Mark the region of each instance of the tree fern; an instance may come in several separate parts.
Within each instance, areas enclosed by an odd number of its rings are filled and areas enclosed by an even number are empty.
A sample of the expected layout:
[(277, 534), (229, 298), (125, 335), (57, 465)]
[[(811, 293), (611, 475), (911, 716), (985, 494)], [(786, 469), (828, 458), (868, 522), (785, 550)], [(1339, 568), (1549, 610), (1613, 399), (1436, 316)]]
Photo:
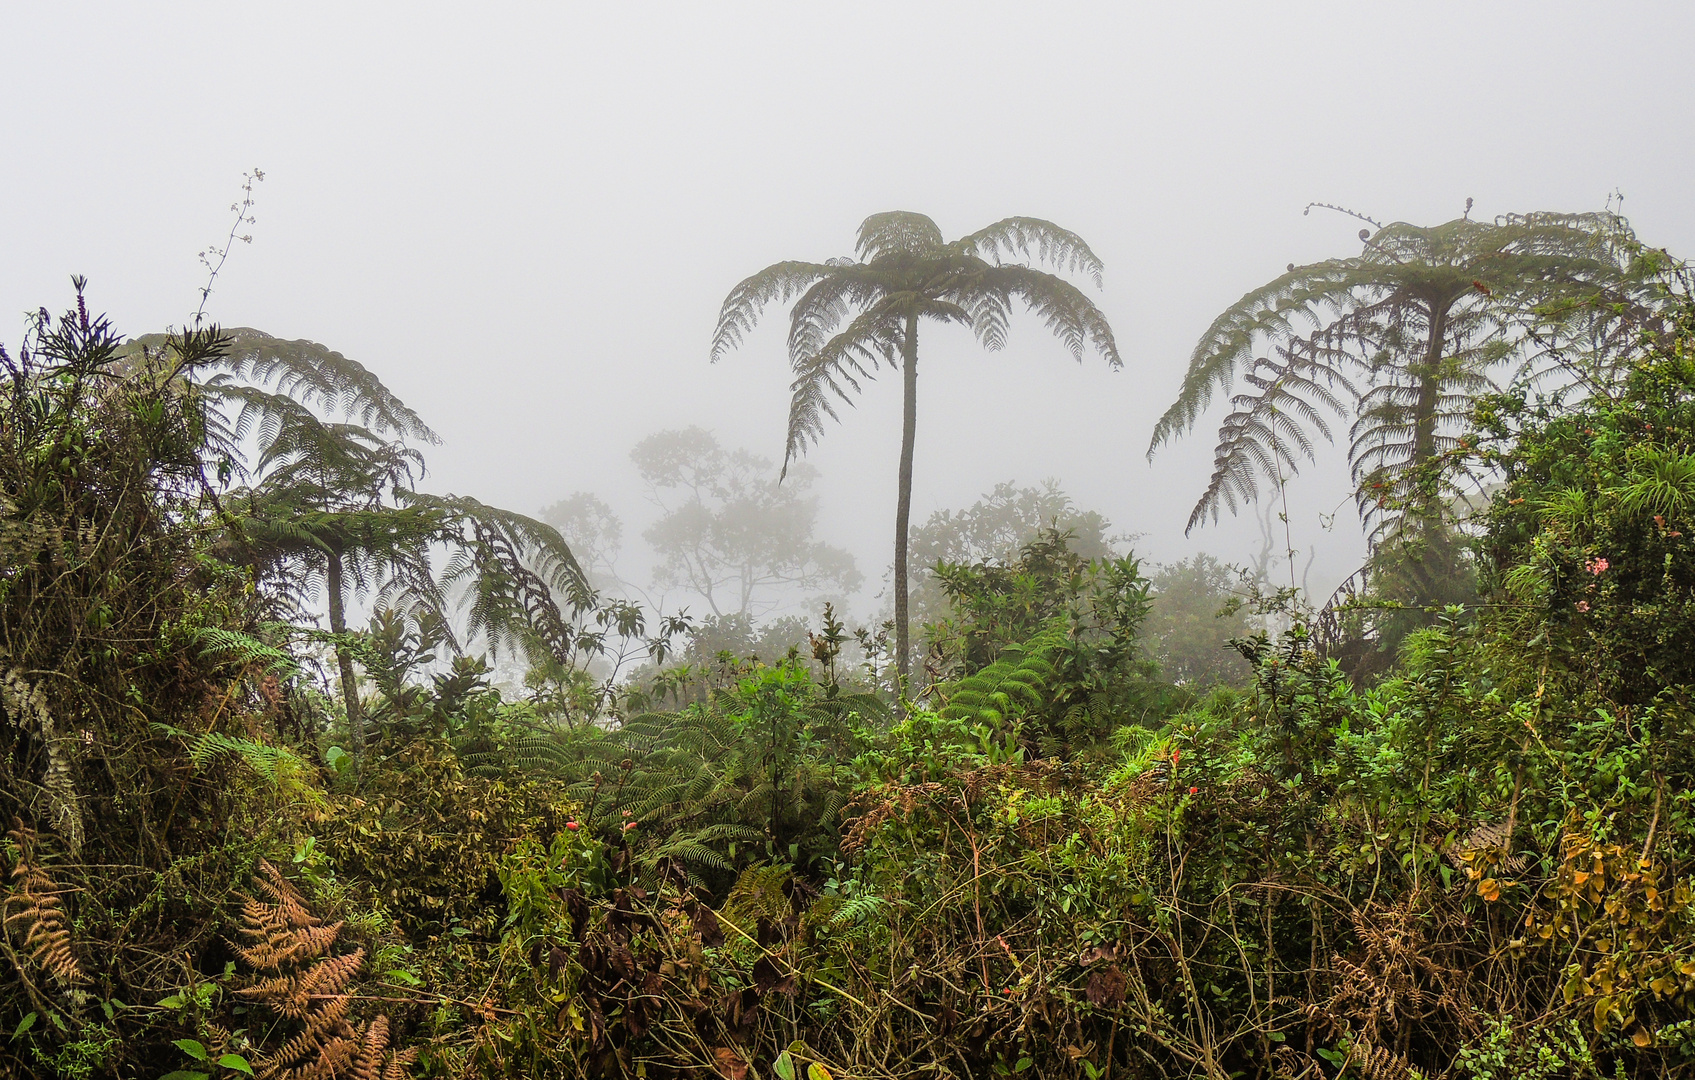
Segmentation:
[[(1234, 409), (1221, 426), (1213, 476), (1189, 518), (1189, 528), (1259, 496), (1259, 479), (1284, 480), (1312, 455), (1314, 438), (1332, 439), (1325, 415), (1353, 413), (1349, 449), (1361, 517), (1376, 533), (1395, 527), (1405, 506), (1436, 507), (1446, 490), (1419, 486), (1419, 470), (1457, 447), (1474, 400), (1493, 386), (1490, 373), (1525, 374), (1562, 364), (1567, 371), (1607, 371), (1632, 326), (1657, 317), (1645, 261), (1626, 223), (1616, 215), (1536, 213), (1480, 222), (1462, 218), (1430, 229), (1399, 223), (1361, 232), (1362, 254), (1296, 267), (1246, 295), (1216, 318), (1195, 347), (1177, 399), (1156, 424), (1148, 454), (1193, 427), (1216, 394), (1244, 381), (1252, 389), (1233, 398)], [(1587, 352), (1583, 364), (1572, 363), (1573, 351)], [(1263, 344), (1277, 359), (1254, 355)]]
[(907, 554), (916, 400), (917, 331), (921, 319), (967, 326), (991, 352), (1003, 348), (1015, 305), (1033, 312), (1079, 361), (1092, 348), (1114, 369), (1122, 365), (1111, 327), (1094, 302), (1063, 277), (1011, 259), (1031, 260), (1063, 273), (1084, 273), (1099, 287), (1102, 263), (1078, 235), (1039, 218), (1010, 217), (949, 243), (931, 218), (910, 212), (885, 212), (866, 218), (859, 229), (855, 258), (778, 262), (737, 284), (723, 304), (710, 351), (713, 362), (741, 344), (769, 303), (792, 303), (787, 351), (794, 376), (783, 469), (822, 436), (826, 419), (837, 420), (836, 401), (850, 402), (883, 365), (903, 371), (903, 429), (895, 537), (895, 614), (898, 670), (904, 675), (910, 667)]

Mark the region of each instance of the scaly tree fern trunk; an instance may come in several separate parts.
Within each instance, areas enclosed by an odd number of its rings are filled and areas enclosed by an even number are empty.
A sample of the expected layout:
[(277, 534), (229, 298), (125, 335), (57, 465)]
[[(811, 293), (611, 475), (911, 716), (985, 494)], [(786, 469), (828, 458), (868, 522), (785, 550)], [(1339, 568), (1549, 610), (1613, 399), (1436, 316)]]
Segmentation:
[[(343, 644), (337, 643), (336, 653), (355, 764), (361, 762), (364, 750), (364, 731), (355, 675), (351, 654)], [(344, 603), (343, 563), (339, 550), (328, 553), (326, 581), (330, 628), (335, 635), (346, 634)]]
[[(1436, 456), (1436, 425), (1442, 385), (1442, 363), (1451, 301), (1435, 297), (1430, 304), (1430, 325), (1423, 364), (1414, 367), (1413, 373), (1418, 385), (1418, 395), (1413, 408), (1413, 446), (1409, 464), (1416, 483), (1422, 483), (1422, 472)], [(1412, 522), (1415, 534), (1422, 536), (1429, 534), (1439, 511), (1440, 492), (1433, 491), (1428, 493), (1410, 492)]]
[(916, 412), (917, 313), (909, 312), (906, 316), (902, 349), (904, 382), (902, 443), (899, 470), (894, 566), (897, 673), (904, 680), (910, 673), (908, 546)]

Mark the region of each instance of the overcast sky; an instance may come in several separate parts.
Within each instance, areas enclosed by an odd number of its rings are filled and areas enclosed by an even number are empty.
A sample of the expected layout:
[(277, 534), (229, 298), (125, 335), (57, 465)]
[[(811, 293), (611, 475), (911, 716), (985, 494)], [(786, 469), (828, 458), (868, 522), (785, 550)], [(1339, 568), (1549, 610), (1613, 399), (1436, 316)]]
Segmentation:
[[(735, 282), (776, 259), (846, 256), (863, 217), (889, 208), (929, 213), (951, 238), (1013, 213), (1048, 218), (1083, 235), (1107, 264), (1102, 303), (1127, 363), (1113, 374), (1095, 357), (1079, 365), (1031, 319), (1017, 324), (1005, 353), (984, 354), (965, 330), (930, 330), (922, 348), (914, 516), (968, 504), (997, 481), (1053, 478), (1165, 560), (1198, 548), (1241, 560), (1259, 547), (1251, 519), (1182, 533), (1210, 464), (1216, 417), (1148, 463), (1151, 424), (1172, 399), (1192, 345), (1218, 311), (1289, 264), (1358, 252), (1357, 220), (1301, 208), (1316, 199), (1419, 224), (1514, 211), (1600, 209), (1615, 190), (1643, 239), (1686, 256), (1695, 249), (1695, 100), (1687, 84), (1695, 6), (1687, 3), (1136, 4), (968, 3), (710, 4), (4, 4), (0, 9), (0, 313), (66, 305), (74, 272), (127, 335), (181, 324), (197, 304), (198, 252), (225, 232), (244, 169), (262, 167), (252, 244), (235, 250), (208, 308), (219, 322), (320, 341), (370, 366), (445, 436), (425, 485), (530, 512), (577, 489), (601, 493), (638, 533), (644, 511), (627, 451), (640, 436), (692, 422), (780, 459), (789, 391), (780, 308), (740, 351), (711, 366), (706, 353), (718, 306)], [(808, 458), (822, 471), (823, 533), (855, 551), (874, 590), (889, 559), (898, 445), (899, 380), (885, 375)], [(1345, 497), (1335, 469), (1291, 488), (1295, 546), (1318, 555), (1312, 586), (1327, 589), (1354, 567), (1363, 546), (1349, 506), (1326, 533), (1319, 519)], [(23, 320), (0, 315), (0, 340), (16, 344)]]

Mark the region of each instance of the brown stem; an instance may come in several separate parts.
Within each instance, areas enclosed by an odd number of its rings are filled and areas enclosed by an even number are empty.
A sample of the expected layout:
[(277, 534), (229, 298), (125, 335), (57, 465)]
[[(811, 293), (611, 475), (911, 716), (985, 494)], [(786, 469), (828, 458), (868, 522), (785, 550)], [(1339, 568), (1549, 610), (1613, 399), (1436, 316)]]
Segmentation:
[(916, 410), (917, 313), (907, 314), (902, 348), (903, 370), (903, 412), (902, 443), (899, 468), (894, 567), (897, 674), (904, 681), (909, 674), (910, 660), (908, 550), (913, 458), (915, 438)]
[(1650, 825), (1639, 861), (1644, 866), (1648, 864), (1656, 837), (1657, 829), (1660, 820), (1664, 787), (1662, 782), (1656, 776), (1657, 783), (1655, 800)]
[[(343, 698), (349, 727), (351, 747), (355, 764), (362, 762), (365, 738), (356, 680), (351, 653), (342, 642), (338, 641), (335, 648), (342, 685)], [(343, 565), (339, 551), (330, 551), (327, 561), (326, 587), (328, 594), (328, 612), (331, 632), (339, 636), (346, 633), (344, 602)]]

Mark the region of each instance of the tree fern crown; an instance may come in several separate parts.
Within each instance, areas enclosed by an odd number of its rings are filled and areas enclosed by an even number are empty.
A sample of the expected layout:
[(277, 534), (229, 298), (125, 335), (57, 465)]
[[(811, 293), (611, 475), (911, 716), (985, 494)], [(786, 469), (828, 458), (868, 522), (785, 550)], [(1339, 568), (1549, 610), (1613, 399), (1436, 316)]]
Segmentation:
[(1349, 450), (1363, 518), (1383, 524), (1394, 518), (1382, 510), (1413, 495), (1407, 484), (1416, 467), (1457, 447), (1476, 396), (1495, 386), (1493, 376), (1534, 377), (1545, 373), (1552, 357), (1575, 348), (1604, 368), (1649, 306), (1640, 248), (1623, 219), (1611, 213), (1533, 213), (1484, 222), (1461, 218), (1433, 228), (1398, 223), (1360, 232), (1364, 250), (1356, 256), (1297, 266), (1247, 294), (1215, 318), (1194, 349), (1177, 398), (1155, 425), (1147, 456), (1192, 427), (1218, 394), (1239, 388), (1220, 428), (1213, 476), (1189, 518), (1189, 528), (1257, 497), (1259, 480), (1293, 475), (1300, 459), (1313, 459), (1313, 437), (1333, 438), (1324, 416), (1353, 414)]
[(710, 354), (714, 362), (743, 341), (769, 303), (791, 304), (788, 356), (794, 373), (784, 467), (821, 437), (825, 419), (837, 419), (836, 402), (852, 400), (881, 365), (899, 368), (911, 318), (966, 325), (990, 351), (1004, 348), (1014, 304), (1034, 312), (1079, 361), (1091, 349), (1115, 369), (1123, 365), (1110, 325), (1092, 300), (1060, 274), (1082, 274), (1101, 285), (1102, 262), (1078, 235), (1039, 218), (1011, 217), (949, 243), (929, 216), (895, 210), (870, 216), (860, 226), (853, 258), (776, 263), (743, 281), (730, 292), (721, 310)]

